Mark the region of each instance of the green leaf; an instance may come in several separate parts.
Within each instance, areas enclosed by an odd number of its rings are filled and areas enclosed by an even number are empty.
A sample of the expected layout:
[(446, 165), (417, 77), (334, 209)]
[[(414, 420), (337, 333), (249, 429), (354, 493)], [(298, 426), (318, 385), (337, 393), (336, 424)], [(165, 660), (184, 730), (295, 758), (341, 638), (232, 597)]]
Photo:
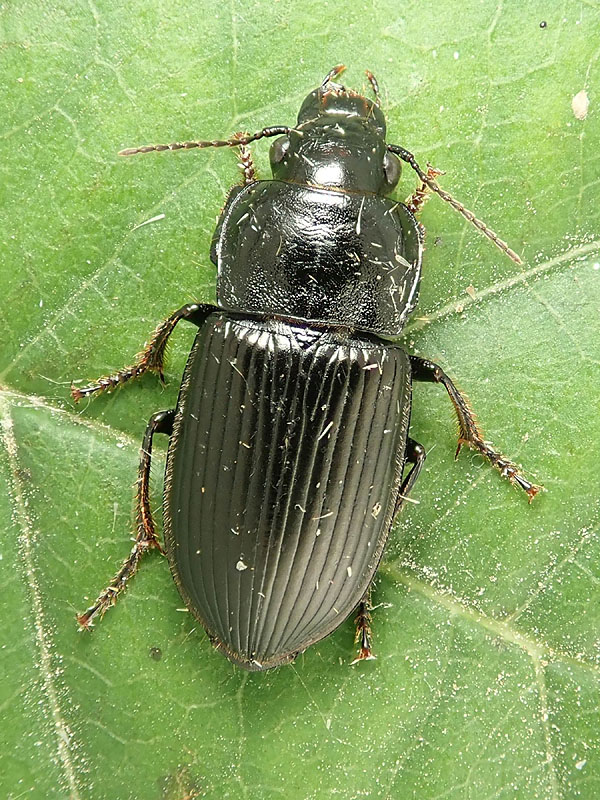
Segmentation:
[[(207, 798), (528, 798), (595, 798), (600, 792), (599, 403), (598, 399), (600, 246), (597, 4), (461, 2), (297, 3), (67, 2), (46, 6), (26, 1), (0, 9), (3, 131), (0, 398), (2, 641), (0, 788), (4, 798)], [(524, 266), (514, 265), (439, 199), (432, 199), (421, 217), (429, 232), (420, 305), (405, 334), (406, 347), (441, 363), (469, 395), (487, 436), (548, 489), (531, 504), (470, 451), (453, 461), (455, 426), (442, 388), (416, 386), (411, 435), (427, 447), (429, 459), (390, 543), (375, 594), (376, 661), (353, 667), (352, 621), (287, 667), (265, 674), (245, 674), (216, 653), (187, 613), (160, 556), (149, 557), (127, 593), (89, 637), (77, 633), (74, 617), (106, 584), (131, 545), (133, 484), (144, 425), (153, 411), (173, 407), (193, 330), (176, 331), (165, 390), (151, 378), (74, 409), (68, 398), (70, 380), (95, 378), (129, 363), (157, 322), (186, 301), (214, 299), (214, 273), (207, 256), (215, 219), (238, 172), (232, 152), (208, 151), (117, 159), (118, 149), (136, 144), (218, 136), (292, 121), (303, 97), (341, 60), (348, 64), (347, 85), (362, 87), (367, 66), (379, 77), (389, 124), (388, 137), (446, 172), (442, 185), (485, 220), (524, 257)], [(584, 88), (591, 99), (587, 119), (576, 119), (571, 99)], [(406, 167), (399, 198), (409, 195), (417, 181)], [(265, 143), (255, 148), (263, 176), (268, 174)], [(159, 506), (162, 449), (155, 472), (155, 504)]]

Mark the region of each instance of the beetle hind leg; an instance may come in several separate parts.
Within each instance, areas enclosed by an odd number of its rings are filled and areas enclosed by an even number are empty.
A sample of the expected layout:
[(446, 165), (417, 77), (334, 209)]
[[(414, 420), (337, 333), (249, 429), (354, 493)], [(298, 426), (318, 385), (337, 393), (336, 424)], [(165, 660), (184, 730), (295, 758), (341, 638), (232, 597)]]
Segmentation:
[(137, 529), (135, 541), (130, 553), (124, 561), (108, 587), (99, 595), (94, 604), (76, 617), (81, 629), (88, 629), (92, 626), (94, 617), (99, 613), (101, 618), (111, 606), (115, 604), (120, 593), (126, 588), (128, 580), (137, 572), (142, 558), (146, 552), (156, 548), (164, 555), (164, 551), (158, 538), (150, 506), (149, 487), (153, 435), (157, 433), (172, 434), (175, 410), (157, 412), (151, 418), (146, 429), (142, 445), (137, 483), (136, 504), (136, 525)]
[(479, 452), (506, 478), (514, 485), (518, 486), (524, 490), (528, 496), (530, 502), (542, 488), (526, 479), (519, 467), (499, 452), (495, 450), (489, 442), (485, 441), (467, 397), (460, 392), (446, 373), (437, 365), (425, 359), (410, 355), (413, 379), (421, 381), (439, 383), (444, 386), (455, 408), (459, 426), (459, 438), (455, 458), (457, 458), (463, 445), (467, 446)]
[(371, 602), (372, 585), (370, 585), (365, 595), (357, 607), (357, 614), (354, 621), (356, 626), (355, 644), (359, 644), (358, 656), (349, 664), (352, 666), (364, 660), (375, 660), (376, 656), (372, 652), (372, 633), (371, 626), (372, 618), (371, 613), (373, 609)]
[[(373, 660), (377, 658), (372, 651), (372, 615), (373, 607), (371, 601), (372, 584), (370, 584), (363, 598), (357, 607), (357, 613), (354, 621), (356, 626), (355, 643), (359, 645), (357, 657), (351, 662), (351, 666), (363, 660)], [(413, 465), (403, 480), (399, 488), (392, 519), (397, 515), (404, 501), (408, 499), (409, 494), (423, 466), (426, 456), (425, 447), (409, 437), (405, 447), (405, 462)]]

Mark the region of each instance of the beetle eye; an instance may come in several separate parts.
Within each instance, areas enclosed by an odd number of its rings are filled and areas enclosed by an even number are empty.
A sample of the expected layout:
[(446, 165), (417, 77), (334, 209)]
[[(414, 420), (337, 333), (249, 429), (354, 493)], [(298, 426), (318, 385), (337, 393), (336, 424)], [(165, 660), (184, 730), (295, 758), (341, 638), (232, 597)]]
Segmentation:
[(384, 159), (383, 166), (385, 183), (390, 190), (394, 188), (398, 182), (401, 174), (401, 165), (399, 159), (390, 153), (386, 153)]
[(289, 148), (290, 142), (288, 136), (284, 136), (276, 139), (272, 144), (270, 150), (270, 158), (271, 164), (278, 164), (282, 162)]

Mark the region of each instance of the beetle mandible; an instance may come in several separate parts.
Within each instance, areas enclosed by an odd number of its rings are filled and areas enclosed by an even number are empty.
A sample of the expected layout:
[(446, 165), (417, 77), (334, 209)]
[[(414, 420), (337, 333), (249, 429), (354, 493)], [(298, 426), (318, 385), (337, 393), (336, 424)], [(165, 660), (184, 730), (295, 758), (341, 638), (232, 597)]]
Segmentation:
[[(375, 98), (371, 100), (334, 81), (344, 68), (341, 64), (303, 101), (295, 127), (275, 126), (223, 140), (185, 142), (128, 149), (120, 154), (212, 147), (238, 148), (244, 180), (229, 193), (212, 242), (211, 259), (217, 267), (217, 305), (187, 304), (162, 322), (134, 364), (85, 388), (71, 388), (75, 401), (118, 386), (152, 370), (163, 380), (163, 359), (168, 338), (181, 319), (199, 327), (183, 377), (176, 408), (152, 415), (142, 443), (137, 488), (137, 532), (133, 548), (110, 584), (77, 620), (86, 629), (114, 603), (148, 550), (164, 552), (185, 603), (216, 645), (231, 661), (249, 670), (265, 670), (285, 663), (332, 632), (356, 609), (358, 655), (354, 662), (372, 658), (370, 588), (394, 519), (423, 467), (426, 450), (409, 436), (412, 380), (442, 383), (452, 401), (459, 423), (458, 453), (463, 444), (475, 449), (532, 499), (539, 490), (516, 466), (486, 442), (467, 401), (439, 365), (406, 353), (395, 342), (417, 301), (425, 229), (415, 220), (429, 193), (439, 194), (518, 264), (520, 259), (498, 236), (437, 184), (438, 170), (422, 170), (409, 150), (385, 142), (386, 124), (374, 75), (366, 72)], [(149, 476), (154, 434), (169, 434), (164, 494), (164, 546), (159, 542), (149, 503)], [(269, 149), (273, 179), (258, 180), (248, 144), (265, 137), (277, 137)], [(405, 204), (389, 199), (400, 178), (401, 161), (407, 162), (420, 178), (418, 188)]]

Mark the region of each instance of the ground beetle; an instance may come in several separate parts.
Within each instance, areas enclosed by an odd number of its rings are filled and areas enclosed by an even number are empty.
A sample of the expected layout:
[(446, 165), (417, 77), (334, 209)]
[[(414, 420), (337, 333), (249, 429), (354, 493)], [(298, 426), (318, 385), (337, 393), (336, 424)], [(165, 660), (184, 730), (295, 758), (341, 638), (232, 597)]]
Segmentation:
[[(416, 217), (430, 191), (439, 194), (518, 264), (521, 259), (482, 222), (438, 186), (434, 168), (424, 172), (408, 150), (385, 142), (386, 125), (374, 76), (367, 71), (374, 101), (333, 81), (344, 67), (338, 65), (303, 102), (295, 127), (275, 126), (223, 140), (187, 142), (127, 149), (122, 154), (210, 147), (237, 147), (244, 180), (230, 191), (212, 241), (211, 258), (218, 270), (217, 305), (186, 304), (159, 326), (135, 364), (84, 388), (71, 389), (75, 400), (115, 387), (152, 370), (162, 378), (166, 342), (179, 320), (186, 319), (199, 327), (186, 367), (176, 409), (153, 414), (143, 440), (137, 487), (137, 534), (132, 551), (109, 586), (77, 620), (86, 629), (115, 602), (147, 550), (165, 552), (184, 602), (228, 659), (249, 670), (265, 670), (285, 663), (332, 632), (356, 609), (358, 660), (372, 658), (369, 590), (394, 519), (422, 468), (426, 451), (409, 436), (412, 380), (442, 383), (455, 407), (460, 430), (457, 454), (463, 444), (477, 450), (532, 499), (539, 489), (485, 440), (466, 399), (440, 367), (393, 344), (417, 302), (424, 232)], [(153, 434), (170, 435), (164, 491), (164, 550), (158, 538), (149, 505), (149, 479)], [(273, 179), (258, 181), (248, 144), (263, 137), (276, 137), (269, 152)], [(416, 171), (421, 183), (406, 204), (388, 198), (400, 178), (400, 159)]]

